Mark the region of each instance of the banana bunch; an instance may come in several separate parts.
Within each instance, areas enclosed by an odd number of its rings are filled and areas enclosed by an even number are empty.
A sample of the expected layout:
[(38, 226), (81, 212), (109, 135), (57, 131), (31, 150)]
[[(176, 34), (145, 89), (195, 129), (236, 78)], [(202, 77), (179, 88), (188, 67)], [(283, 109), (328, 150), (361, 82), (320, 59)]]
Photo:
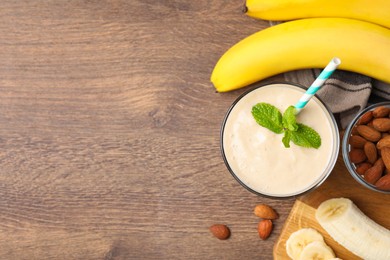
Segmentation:
[(355, 0), (351, 1), (331, 0), (246, 0), (245, 9), (246, 14), (251, 17), (275, 21), (282, 21), (306, 18), (321, 17), (339, 17), (356, 19), (378, 24), (390, 28), (390, 5), (388, 0)]
[(334, 240), (356, 255), (364, 259), (369, 260), (390, 259), (390, 231), (384, 227), (381, 226), (366, 216), (351, 200), (344, 198), (335, 198), (322, 202), (316, 211), (316, 218), (320, 224), (331, 236)]
[[(385, 2), (386, 0), (361, 0), (349, 1), (329, 0), (339, 3), (335, 6), (324, 2), (323, 6), (317, 5), (318, 9), (331, 9), (340, 6), (349, 5), (342, 10), (346, 11), (366, 14), (373, 22), (369, 22), (355, 19), (337, 17), (327, 18), (308, 18), (290, 21), (262, 30), (242, 40), (228, 50), (219, 60), (215, 66), (211, 76), (211, 80), (218, 92), (225, 92), (244, 87), (261, 80), (282, 73), (293, 70), (312, 68), (324, 68), (332, 57), (339, 57), (342, 61), (339, 69), (360, 73), (385, 82), (390, 83), (390, 29), (377, 24), (385, 24), (382, 20), (386, 21), (390, 28), (390, 4)], [(264, 5), (275, 11), (271, 13), (280, 13), (282, 4), (286, 9), (285, 13), (294, 13), (295, 2), (323, 2), (319, 0), (247, 0), (247, 15), (253, 15), (258, 13), (254, 7), (256, 3), (269, 3)], [(302, 17), (321, 15), (308, 8), (302, 7)], [(369, 10), (377, 10), (386, 12), (381, 15), (368, 15)], [(356, 11), (352, 5), (358, 5), (367, 12)], [(301, 6), (307, 6), (302, 3)]]

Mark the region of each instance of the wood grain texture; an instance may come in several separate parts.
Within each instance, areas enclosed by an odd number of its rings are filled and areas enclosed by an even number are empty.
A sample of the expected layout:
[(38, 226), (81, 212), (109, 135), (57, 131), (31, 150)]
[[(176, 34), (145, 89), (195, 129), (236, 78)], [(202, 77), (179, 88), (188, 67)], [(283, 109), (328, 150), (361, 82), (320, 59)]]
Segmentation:
[(285, 247), (287, 240), (292, 233), (302, 228), (310, 227), (319, 231), (324, 237), (326, 242), (334, 251), (337, 257), (342, 259), (359, 260), (360, 258), (353, 254), (335, 241), (319, 224), (315, 217), (315, 211), (322, 202), (331, 198), (345, 197), (351, 199), (361, 211), (374, 221), (390, 230), (390, 220), (388, 216), (390, 215), (390, 195), (372, 191), (364, 187), (356, 181), (352, 177), (347, 170), (340, 155), (333, 171), (327, 180), (317, 189), (310, 193), (304, 195), (297, 199), (285, 223), (279, 238), (275, 244), (274, 251), (274, 259), (288, 259)]
[[(179, 0), (157, 1), (144, 0), (68, 1), (39, 0), (35, 1), (0, 1), (0, 198), (0, 259), (272, 259), (272, 249), (294, 200), (273, 200), (257, 197), (239, 186), (229, 174), (221, 158), (219, 148), (219, 128), (225, 113), (232, 102), (244, 89), (218, 95), (208, 79), (218, 58), (237, 41), (268, 26), (267, 21), (256, 21), (241, 13), (242, 1), (193, 1)], [(252, 212), (256, 203), (268, 203), (279, 212), (280, 217), (270, 238), (266, 241), (259, 240), (256, 229), (258, 220)], [(225, 223), (231, 228), (232, 236), (228, 241), (219, 241), (211, 236), (207, 227), (215, 223)]]

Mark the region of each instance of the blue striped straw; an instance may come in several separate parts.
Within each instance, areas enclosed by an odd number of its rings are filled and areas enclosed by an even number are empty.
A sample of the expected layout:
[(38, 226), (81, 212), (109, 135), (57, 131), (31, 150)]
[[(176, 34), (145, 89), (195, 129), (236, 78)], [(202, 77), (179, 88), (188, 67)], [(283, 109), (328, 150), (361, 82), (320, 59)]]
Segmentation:
[(307, 90), (303, 96), (300, 99), (295, 106), (297, 113), (299, 113), (309, 101), (312, 97), (321, 87), (324, 83), (332, 74), (340, 64), (341, 63), (340, 59), (335, 57), (328, 64), (312, 84)]

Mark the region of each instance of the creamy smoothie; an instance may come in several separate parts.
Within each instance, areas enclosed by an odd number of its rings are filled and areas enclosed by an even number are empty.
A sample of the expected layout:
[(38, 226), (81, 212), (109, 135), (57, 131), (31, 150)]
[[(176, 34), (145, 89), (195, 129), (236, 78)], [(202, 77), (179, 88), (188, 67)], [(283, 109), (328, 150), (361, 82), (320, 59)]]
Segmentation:
[(265, 102), (273, 105), (279, 109), (282, 114), (290, 105), (294, 105), (304, 93), (304, 89), (288, 84), (272, 84), (257, 88), (241, 98), (228, 113), (222, 132), (222, 150), (225, 161), (233, 175), (251, 190), (268, 196), (283, 197), (293, 196), (305, 192), (325, 180), (334, 166), (337, 157), (339, 146), (339, 139), (337, 127), (333, 117), (319, 100), (313, 97), (297, 117), (297, 122), (305, 124), (317, 131), (321, 137), (321, 146), (317, 149), (298, 146), (291, 142), (290, 148), (286, 148), (282, 142), (283, 134), (277, 134), (261, 126), (256, 122), (251, 113), (252, 107), (258, 103)]

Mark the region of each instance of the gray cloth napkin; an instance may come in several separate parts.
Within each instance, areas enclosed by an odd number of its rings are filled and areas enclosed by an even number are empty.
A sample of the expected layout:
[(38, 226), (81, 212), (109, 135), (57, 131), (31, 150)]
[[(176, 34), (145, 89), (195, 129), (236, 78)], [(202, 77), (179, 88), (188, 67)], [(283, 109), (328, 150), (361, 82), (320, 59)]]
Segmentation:
[[(363, 109), (369, 104), (390, 99), (390, 84), (385, 83), (360, 74), (341, 70), (336, 70), (316, 94), (330, 109), (334, 114), (338, 114), (341, 126), (344, 130), (358, 112)], [(297, 83), (305, 87), (309, 87), (321, 72), (321, 69), (307, 69), (288, 72), (284, 74), (285, 81)]]
[[(385, 83), (360, 74), (341, 70), (336, 70), (316, 94), (330, 109), (334, 114), (338, 114), (341, 126), (344, 129), (358, 112), (363, 109), (369, 104), (378, 102), (390, 99), (390, 84)], [(305, 87), (309, 87), (321, 72), (321, 69), (307, 69), (288, 72), (284, 74), (285, 80), (289, 82), (297, 83)]]
[[(387, 100), (390, 100), (390, 84), (385, 83), (360, 74), (347, 71), (336, 70), (316, 94), (329, 108), (334, 114), (338, 114), (339, 120), (342, 128), (345, 129), (357, 113), (371, 103), (375, 103)], [(321, 69), (309, 69), (305, 70), (299, 70), (285, 73), (284, 76), (286, 81), (300, 84), (307, 88), (310, 86), (320, 73)], [(282, 22), (270, 21), (271, 27)]]

